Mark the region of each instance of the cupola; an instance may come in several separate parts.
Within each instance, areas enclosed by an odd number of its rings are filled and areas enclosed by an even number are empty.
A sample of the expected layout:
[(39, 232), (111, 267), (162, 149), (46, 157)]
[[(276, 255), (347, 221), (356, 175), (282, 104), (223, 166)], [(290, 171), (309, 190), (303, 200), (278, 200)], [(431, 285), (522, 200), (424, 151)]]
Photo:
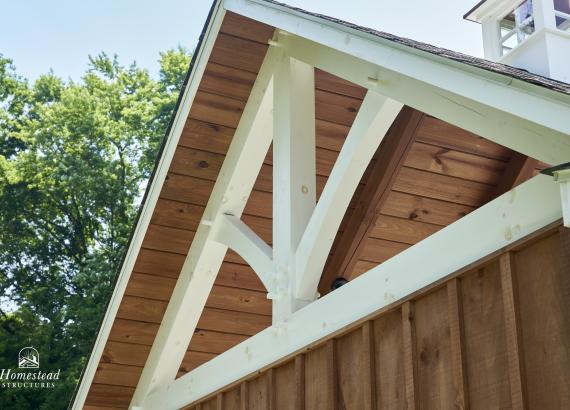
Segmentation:
[(561, 81), (570, 82), (570, 0), (483, 0), (468, 12), (464, 18), (481, 24), (483, 37), (484, 53), (486, 59), (506, 64)]

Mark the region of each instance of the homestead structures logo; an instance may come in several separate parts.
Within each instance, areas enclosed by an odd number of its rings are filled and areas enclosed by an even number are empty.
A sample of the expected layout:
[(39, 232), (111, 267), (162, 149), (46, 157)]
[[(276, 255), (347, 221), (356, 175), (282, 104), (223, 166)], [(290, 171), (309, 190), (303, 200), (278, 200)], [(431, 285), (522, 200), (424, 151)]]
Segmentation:
[(39, 389), (54, 388), (56, 383), (59, 379), (60, 373), (60, 368), (56, 371), (43, 371), (39, 370), (40, 366), (39, 354), (35, 347), (23, 347), (18, 354), (18, 369), (0, 369), (0, 388), (24, 388)]
[(35, 348), (31, 347), (25, 347), (20, 350), (18, 358), (19, 368), (39, 368), (39, 354)]

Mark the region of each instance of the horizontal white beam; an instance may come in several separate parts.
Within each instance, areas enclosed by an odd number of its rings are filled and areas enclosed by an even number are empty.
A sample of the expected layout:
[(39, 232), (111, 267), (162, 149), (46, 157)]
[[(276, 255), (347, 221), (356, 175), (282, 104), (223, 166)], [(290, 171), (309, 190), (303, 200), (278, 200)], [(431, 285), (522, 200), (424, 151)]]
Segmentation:
[(214, 231), (212, 222), (217, 220), (222, 214), (230, 214), (240, 218), (271, 143), (273, 132), (273, 93), (272, 78), (276, 61), (282, 53), (277, 49), (270, 47), (255, 82), (209, 200), (183, 266), (130, 405), (146, 407), (146, 397), (154, 390), (167, 385), (174, 380), (204, 307), (228, 247), (213, 240)]
[(385, 39), (277, 5), (258, 0), (225, 0), (224, 6), (229, 10), (266, 23), (293, 34), (280, 39), (281, 46), (293, 57), (362, 86), (372, 89), (414, 108), (456, 125), (529, 156), (551, 164), (567, 162), (570, 154), (570, 97), (502, 74), (495, 73), (418, 50)]
[(274, 287), (273, 280), (273, 271), (272, 250), (270, 246), (262, 239), (246, 224), (238, 218), (232, 215), (223, 214), (218, 217), (215, 223), (212, 240), (222, 244), (232, 249), (240, 255), (251, 267), (259, 277), (267, 290), (271, 292)]
[(373, 91), (369, 91), (365, 97), (334, 166), (297, 249), (295, 257), (296, 267), (296, 294), (298, 299), (311, 300), (316, 291), (326, 261), (343, 217), (351, 199), (371, 159), (402, 107), (401, 103), (385, 97)]
[(418, 290), (443, 278), (560, 219), (561, 211), (558, 185), (550, 178), (540, 174), (385, 262), (342, 287), (293, 314), (287, 326), (279, 329), (269, 328), (250, 338), (152, 394), (148, 400), (148, 407), (170, 409), (180, 408), (216, 391), (320, 340)]

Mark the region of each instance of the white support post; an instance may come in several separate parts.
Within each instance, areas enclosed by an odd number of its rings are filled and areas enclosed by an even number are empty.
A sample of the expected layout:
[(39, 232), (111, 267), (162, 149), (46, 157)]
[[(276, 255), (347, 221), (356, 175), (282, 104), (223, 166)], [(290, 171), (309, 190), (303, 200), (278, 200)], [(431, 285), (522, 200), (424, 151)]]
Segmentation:
[(502, 47), (500, 43), (500, 35), (499, 23), (498, 19), (494, 16), (490, 16), (485, 19), (481, 22), (482, 27), (483, 45), (484, 50), (485, 54), (485, 58), (492, 61), (498, 61), (502, 55)]
[(261, 68), (245, 108), (206, 208), (200, 225), (195, 236), (184, 264), (135, 392), (131, 405), (147, 408), (146, 399), (150, 393), (173, 382), (175, 378), (219, 269), (228, 246), (212, 240), (215, 233), (212, 222), (223, 214), (229, 214), (240, 217), (250, 194), (271, 142), (273, 133), (272, 126), (273, 93), (272, 80), (275, 62), (279, 58), (280, 50), (270, 47)]
[(300, 299), (308, 299), (315, 294), (326, 260), (343, 217), (351, 199), (373, 155), (403, 106), (402, 104), (369, 90), (366, 95), (323, 191), (318, 203), (298, 247), (296, 255), (296, 297)]
[(310, 295), (303, 300), (296, 300), (293, 290), (295, 285), (295, 251), (315, 206), (316, 198), (315, 105), (314, 82), (314, 71), (313, 67), (284, 55), (279, 67), (276, 71), (274, 82), (274, 130), (273, 153), (273, 256), (275, 272), (278, 279), (277, 289), (270, 296), (273, 300), (273, 324), (282, 323), (296, 310), (314, 299), (314, 295)]
[(175, 409), (183, 407), (264, 368), (321, 340), (421, 289), (480, 260), (489, 256), (560, 219), (561, 211), (558, 186), (550, 177), (539, 175), (515, 188), (376, 267), (335, 291), (294, 313), (290, 319), (290, 325), (279, 331), (273, 328), (266, 329), (160, 389), (149, 397), (149, 408)]
[(240, 219), (232, 215), (223, 214), (219, 216), (214, 225), (214, 232), (211, 239), (232, 249), (240, 255), (251, 267), (259, 277), (267, 290), (271, 292), (274, 287), (273, 280), (273, 270), (272, 251), (271, 247)]

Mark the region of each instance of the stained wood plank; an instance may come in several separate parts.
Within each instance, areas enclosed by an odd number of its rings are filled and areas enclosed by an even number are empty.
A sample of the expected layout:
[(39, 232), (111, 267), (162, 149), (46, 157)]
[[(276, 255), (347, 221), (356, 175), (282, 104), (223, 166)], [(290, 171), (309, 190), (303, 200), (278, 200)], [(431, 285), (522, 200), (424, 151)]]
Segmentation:
[(338, 376), (338, 406), (342, 409), (350, 409), (361, 410), (364, 406), (364, 396), (370, 392), (365, 392), (365, 365), (363, 353), (364, 348), (363, 341), (363, 333), (361, 329), (357, 329), (335, 340), (336, 348), (335, 356), (337, 365)]
[(388, 240), (405, 243), (412, 245), (426, 238), (441, 229), (442, 226), (423, 222), (380, 214), (378, 217), (373, 228), (370, 232), (369, 236), (374, 238)]
[(517, 152), (514, 152), (505, 170), (504, 175), (502, 175), (496, 187), (494, 195), (499, 196), (531, 178), (535, 169), (538, 165), (539, 161)]
[(299, 410), (304, 410), (306, 401), (306, 377), (305, 360), (306, 356), (304, 354), (300, 354), (295, 357), (294, 369), (295, 375), (296, 396), (295, 394), (295, 408)]
[(407, 249), (410, 245), (398, 242), (389, 241), (373, 238), (369, 238), (365, 240), (363, 249), (359, 259), (366, 261), (380, 263)]
[(275, 29), (273, 27), (229, 11), (225, 15), (220, 31), (224, 33), (243, 38), (264, 44), (271, 38)]
[(274, 369), (273, 382), (273, 398), (274, 410), (296, 410), (296, 403), (298, 392), (298, 387), (296, 383), (295, 360), (292, 360)]
[(269, 406), (268, 396), (267, 379), (264, 374), (260, 376), (248, 381), (248, 409), (253, 410), (267, 410)]
[(413, 410), (420, 408), (419, 403), (419, 381), (416, 363), (417, 357), (414, 307), (409, 300), (402, 305), (402, 331), (403, 335), (402, 339), (403, 351), (403, 363), (405, 383), (405, 391), (406, 409)]
[[(407, 320), (406, 331), (411, 331), (408, 318), (404, 319), (400, 309), (396, 309), (380, 316), (374, 320), (374, 337), (375, 381), (377, 404), (374, 408), (390, 410), (394, 410), (406, 408), (408, 392), (414, 392), (406, 382), (413, 383), (413, 375), (406, 372), (412, 369), (406, 368), (404, 349), (408, 347), (412, 349), (414, 344), (409, 341), (404, 344), (404, 332), (403, 323)], [(408, 361), (413, 357), (406, 356)]]
[(210, 331), (202, 329), (197, 329), (192, 337), (189, 347), (190, 350), (219, 354), (246, 340), (248, 336), (222, 332)]
[(228, 127), (236, 128), (238, 124), (245, 105), (243, 101), (228, 97), (199, 90), (196, 94), (190, 112), (189, 117), (195, 119)]
[(152, 224), (160, 225), (168, 227), (183, 229), (192, 231), (196, 230), (203, 213), (204, 207), (166, 199), (159, 198), (155, 207), (151, 221)]
[(230, 35), (221, 32), (218, 36), (210, 56), (210, 61), (219, 64), (255, 73), (259, 71), (268, 46), (267, 44), (263, 44)]
[(418, 141), (442, 147), (502, 160), (507, 162), (511, 155), (511, 151), (507, 148), (494, 143), (484, 138), (440, 120), (432, 117), (427, 117), (418, 133), (417, 139)]
[(129, 343), (109, 341), (106, 345), (101, 358), (101, 363), (110, 363), (143, 367), (150, 351), (150, 346)]
[(526, 380), (528, 407), (533, 409), (562, 408), (570, 408), (570, 342), (570, 278), (567, 266), (569, 255), (561, 245), (559, 235), (557, 233), (518, 251), (514, 256), (514, 271), (517, 281), (514, 292), (519, 295), (520, 323), (522, 330), (522, 343), (524, 355), (524, 365)]
[(210, 62), (206, 67), (200, 85), (200, 89), (207, 92), (215, 94), (223, 95), (246, 102), (250, 94), (251, 90), (256, 78), (256, 74), (254, 73), (222, 65)]
[(402, 167), (393, 187), (397, 191), (470, 206), (477, 207), (487, 202), (491, 199), (494, 190), (493, 186), (480, 183), (442, 175), (405, 167)]
[(468, 383), (468, 394), (470, 407), (474, 409), (493, 408), (509, 408), (511, 403), (508, 373), (508, 363), (504, 319), (504, 312), (501, 288), (501, 279), (497, 260), (492, 263), (469, 272), (461, 280), (461, 287), (463, 295), (463, 320), (465, 335), (466, 368)]
[(214, 285), (205, 306), (216, 308), (246, 312), (267, 315), (271, 316), (272, 308), (271, 301), (267, 299), (267, 294), (264, 292)]
[(523, 409), (528, 408), (526, 400), (526, 390), (523, 362), (524, 363), (523, 349), (518, 297), (516, 281), (514, 270), (512, 253), (508, 252), (500, 256), (500, 269), (504, 308), (504, 318), (506, 333), (507, 350), (509, 369), (509, 377), (511, 396), (511, 404), (514, 409)]
[(417, 387), (418, 399), (422, 409), (431, 409), (454, 408), (453, 376), (451, 358), (451, 346), (449, 322), (447, 307), (447, 290), (443, 287), (414, 301), (414, 318), (416, 339), (417, 367), (418, 383)]
[(334, 357), (334, 342), (330, 342), (309, 352), (305, 356), (305, 410), (315, 410), (324, 408), (328, 408), (332, 409), (336, 408), (336, 380)]
[(148, 249), (142, 249), (140, 250), (133, 270), (137, 272), (163, 276), (176, 279), (179, 274), (185, 259), (185, 255), (165, 252)]
[(402, 218), (434, 224), (442, 226), (446, 226), (473, 211), (476, 207), (446, 202), (440, 200), (414, 195), (392, 191), (382, 210), (383, 214)]
[(224, 262), (221, 267), (215, 282), (216, 284), (225, 286), (262, 291), (266, 291), (262, 283), (251, 267), (250, 266), (236, 263)]
[(465, 368), (465, 340), (463, 324), (462, 299), (460, 280), (455, 277), (447, 282), (447, 290), (451, 353), (452, 370), (455, 406), (456, 408), (465, 409), (469, 406), (467, 396), (468, 392), (467, 381), (467, 376)]
[(207, 362), (213, 358), (217, 356), (217, 354), (212, 353), (192, 351), (188, 351), (185, 355), (180, 368), (180, 372), (186, 373), (203, 364)]
[(134, 392), (134, 388), (124, 386), (108, 385), (96, 383), (93, 383), (86, 398), (86, 405), (106, 407), (112, 407), (117, 406), (121, 408), (127, 408)]
[(194, 236), (194, 232), (188, 230), (175, 228), (152, 224), (150, 223), (143, 241), (143, 245), (145, 249), (175, 253), (184, 255), (187, 253)]
[(354, 98), (317, 89), (315, 92), (316, 107), (315, 105), (315, 118), (347, 126), (351, 126), (362, 103), (362, 99)]
[(264, 315), (260, 315), (243, 312), (238, 312), (209, 308), (205, 308), (198, 323), (198, 328), (202, 329), (234, 333), (251, 336), (257, 333), (271, 325), (271, 317)]
[(223, 410), (240, 410), (241, 401), (240, 392), (240, 386), (237, 387), (223, 393)]
[(132, 366), (108, 363), (99, 363), (93, 381), (95, 383), (119, 386), (130, 387), (134, 388), (137, 384), (143, 368), (139, 366)]
[(444, 175), (452, 176), (487, 184), (494, 185), (501, 175), (505, 168), (505, 162), (480, 156), (423, 143), (419, 142), (414, 143), (406, 159), (405, 165), (411, 168), (416, 168)]
[(365, 410), (371, 410), (376, 409), (376, 378), (375, 355), (375, 338), (374, 321), (366, 321), (361, 328), (362, 350), (361, 348), (362, 372), (361, 376), (363, 395), (363, 404), (362, 408)]
[(319, 69), (315, 69), (315, 87), (318, 89), (335, 93), (363, 100), (367, 91), (364, 87), (359, 86), (327, 72)]
[(204, 122), (196, 119), (188, 118), (185, 124), (179, 141), (179, 145), (184, 147), (197, 149), (225, 155), (228, 149), (235, 131), (235, 128), (227, 127), (217, 124)]

